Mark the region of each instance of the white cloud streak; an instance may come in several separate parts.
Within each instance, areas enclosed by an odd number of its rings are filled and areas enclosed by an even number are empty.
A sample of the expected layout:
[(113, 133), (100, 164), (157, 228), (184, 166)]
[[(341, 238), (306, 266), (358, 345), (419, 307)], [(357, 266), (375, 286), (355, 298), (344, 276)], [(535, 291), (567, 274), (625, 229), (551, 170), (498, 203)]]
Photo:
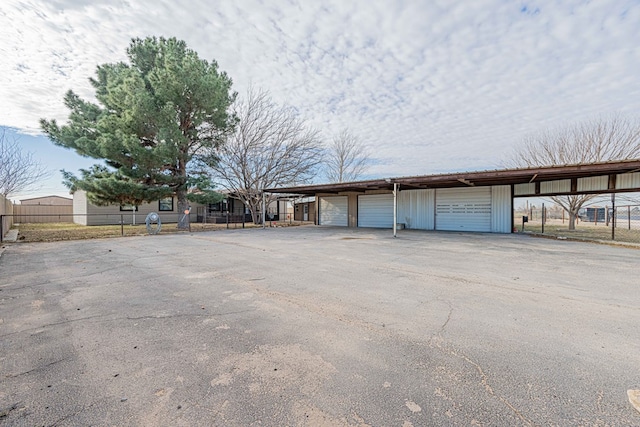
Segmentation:
[(319, 2), (248, 0), (242, 2), (193, 0), (187, 3), (167, 0), (75, 1), (4, 0), (0, 8), (0, 76), (0, 124), (35, 133), (40, 117), (65, 120), (67, 113), (61, 101), (68, 88), (90, 99), (93, 93), (88, 82), (98, 64), (126, 60), (125, 51), (132, 37), (175, 36), (185, 41), (205, 59), (215, 59), (234, 80), (234, 88), (241, 93), (251, 84), (269, 90), (277, 101), (295, 107), (300, 114), (329, 137), (346, 127), (369, 144), (377, 161), (370, 173), (379, 177), (496, 168), (507, 151), (527, 134), (610, 113), (635, 114), (640, 110), (640, 48), (640, 5), (635, 1), (614, 0), (557, 2), (484, 0), (469, 1), (327, 1)]

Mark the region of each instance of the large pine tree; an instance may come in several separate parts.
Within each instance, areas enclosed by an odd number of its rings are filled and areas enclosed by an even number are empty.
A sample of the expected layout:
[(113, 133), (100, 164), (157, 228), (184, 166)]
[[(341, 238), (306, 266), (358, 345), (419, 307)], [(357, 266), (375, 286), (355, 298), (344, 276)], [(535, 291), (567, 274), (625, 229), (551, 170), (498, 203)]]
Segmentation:
[(80, 155), (104, 160), (107, 165), (95, 165), (88, 170), (81, 170), (81, 178), (63, 170), (66, 185), (72, 190), (85, 190), (91, 202), (98, 205), (115, 204), (140, 204), (175, 195), (180, 213), (188, 207), (188, 186), (197, 182), (199, 196), (213, 193), (197, 166), (200, 153), (209, 153), (222, 144), (235, 119), (227, 111), (235, 96), (231, 91), (232, 80), (223, 72), (219, 72), (217, 62), (203, 60), (181, 40), (154, 38), (133, 39), (127, 51), (129, 63), (104, 64), (97, 68), (97, 77), (90, 80), (96, 92), (97, 104), (85, 101), (69, 90), (65, 97), (65, 105), (71, 110), (68, 123), (60, 127), (55, 120), (41, 120), (42, 129), (56, 145), (75, 150)]

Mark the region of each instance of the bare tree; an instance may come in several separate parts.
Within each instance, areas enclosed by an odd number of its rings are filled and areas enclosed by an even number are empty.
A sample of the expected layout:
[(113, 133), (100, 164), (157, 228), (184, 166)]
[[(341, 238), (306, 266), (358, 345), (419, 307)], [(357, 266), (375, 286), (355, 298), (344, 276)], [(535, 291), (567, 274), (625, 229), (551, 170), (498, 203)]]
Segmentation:
[[(554, 131), (550, 131), (526, 138), (521, 145), (515, 148), (506, 165), (516, 167), (537, 167), (589, 163), (640, 158), (640, 123), (618, 117), (606, 118), (581, 123)], [(597, 195), (587, 195), (550, 196), (550, 198), (569, 214), (569, 229), (574, 231), (576, 218), (580, 209)]]
[(348, 130), (343, 130), (338, 136), (334, 137), (328, 151), (326, 163), (326, 175), (329, 182), (344, 182), (357, 180), (368, 168), (369, 156), (367, 149), (358, 138), (350, 134)]
[[(209, 162), (213, 170), (213, 178), (219, 185), (239, 198), (250, 210), (254, 223), (259, 223), (263, 189), (305, 183), (310, 181), (316, 174), (318, 168), (322, 161), (322, 146), (317, 131), (308, 128), (292, 109), (279, 106), (273, 102), (268, 92), (249, 89), (246, 96), (236, 102), (234, 111), (239, 120), (233, 133), (220, 150), (211, 154), (213, 161)], [(275, 197), (267, 194), (267, 206)]]
[(32, 153), (28, 152), (23, 152), (18, 139), (8, 137), (4, 128), (0, 132), (0, 194), (5, 197), (23, 191), (32, 187), (37, 184), (42, 179), (50, 175), (50, 172), (34, 158)]

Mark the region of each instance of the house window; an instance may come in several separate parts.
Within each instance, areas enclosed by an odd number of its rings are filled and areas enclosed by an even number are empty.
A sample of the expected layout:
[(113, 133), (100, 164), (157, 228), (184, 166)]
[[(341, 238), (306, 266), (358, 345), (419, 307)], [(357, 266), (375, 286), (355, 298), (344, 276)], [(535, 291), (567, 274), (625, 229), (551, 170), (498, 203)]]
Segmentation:
[(159, 202), (159, 211), (173, 211), (173, 197), (166, 197), (168, 198), (160, 199)]
[(120, 211), (138, 211), (138, 207), (136, 205), (126, 204), (124, 205), (120, 205)]
[(209, 210), (213, 212), (222, 212), (227, 211), (228, 207), (227, 203), (227, 199), (225, 199), (217, 203), (209, 204)]

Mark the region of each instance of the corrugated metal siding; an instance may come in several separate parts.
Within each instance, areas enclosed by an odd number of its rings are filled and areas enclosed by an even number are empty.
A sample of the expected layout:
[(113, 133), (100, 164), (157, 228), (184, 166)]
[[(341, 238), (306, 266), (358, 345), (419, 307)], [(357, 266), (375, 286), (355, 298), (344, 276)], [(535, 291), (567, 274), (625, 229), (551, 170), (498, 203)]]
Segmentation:
[(87, 218), (86, 216), (88, 207), (86, 193), (83, 191), (76, 191), (73, 195), (73, 213), (79, 215), (74, 215), (73, 219), (74, 223), (82, 225), (87, 225)]
[(12, 202), (8, 199), (1, 195), (0, 196), (0, 215), (3, 215), (2, 220), (2, 229), (5, 234), (10, 230), (14, 223), (13, 216), (9, 216), (13, 214), (13, 206)]
[(623, 189), (640, 188), (640, 171), (635, 173), (619, 174), (616, 179), (616, 189)]
[(70, 198), (67, 198), (59, 196), (44, 196), (46, 197), (41, 197), (25, 199), (20, 200), (20, 205), (29, 205), (66, 206), (72, 206), (74, 201)]
[(474, 188), (436, 189), (436, 214), (435, 225), (437, 230), (458, 231), (466, 231), (491, 232), (491, 187), (478, 187)]
[(407, 190), (398, 192), (398, 223), (404, 223), (406, 228), (413, 229), (434, 230), (435, 206), (435, 190), (431, 189), (423, 190)]
[(608, 184), (609, 178), (606, 174), (605, 176), (601, 176), (581, 178), (577, 178), (577, 191), (587, 191), (608, 190)]
[(514, 194), (515, 196), (524, 195), (534, 195), (535, 193), (535, 183), (531, 182), (533, 183), (528, 183), (518, 184), (514, 185)]
[(348, 196), (336, 196), (334, 197), (321, 197), (319, 205), (320, 211), (320, 225), (345, 226), (345, 228), (348, 224)]
[(375, 195), (362, 195), (358, 196), (358, 227), (387, 228), (393, 228), (393, 194), (377, 194)]
[(546, 181), (540, 183), (540, 193), (543, 194), (559, 193), (564, 192), (571, 192), (571, 182), (570, 178), (565, 180)]
[(15, 222), (24, 223), (58, 223), (73, 222), (73, 207), (69, 205), (15, 205), (14, 208)]
[(491, 186), (491, 231), (495, 233), (511, 233), (512, 219), (513, 212), (512, 207), (511, 188), (508, 184), (503, 186)]

